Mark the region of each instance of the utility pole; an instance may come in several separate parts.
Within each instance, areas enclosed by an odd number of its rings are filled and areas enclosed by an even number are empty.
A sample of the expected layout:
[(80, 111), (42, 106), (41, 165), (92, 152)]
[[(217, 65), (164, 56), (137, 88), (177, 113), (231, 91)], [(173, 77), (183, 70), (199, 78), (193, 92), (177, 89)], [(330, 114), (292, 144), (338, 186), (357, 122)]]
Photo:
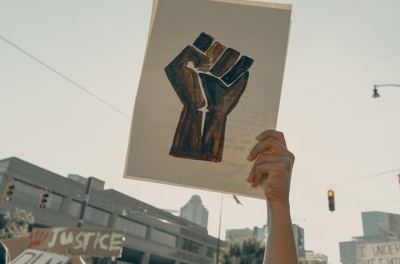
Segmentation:
[(220, 208), (219, 225), (218, 235), (217, 246), (216, 263), (217, 264), (219, 264), (219, 260), (220, 246), (220, 240), (221, 224), (222, 215), (223, 201), (223, 193), (221, 193), (221, 199)]

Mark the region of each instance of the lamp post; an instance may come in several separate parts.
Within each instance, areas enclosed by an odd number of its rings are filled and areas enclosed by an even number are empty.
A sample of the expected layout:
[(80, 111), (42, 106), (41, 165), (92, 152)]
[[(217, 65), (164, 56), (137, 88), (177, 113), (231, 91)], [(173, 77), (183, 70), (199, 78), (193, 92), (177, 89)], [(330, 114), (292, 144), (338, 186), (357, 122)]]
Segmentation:
[(217, 247), (216, 260), (216, 264), (219, 264), (220, 247), (220, 241), (221, 225), (222, 214), (223, 202), (223, 193), (221, 193), (220, 211), (219, 220), (218, 238), (217, 243)]
[(375, 98), (375, 99), (380, 97), (380, 94), (378, 92), (378, 87), (400, 87), (400, 85), (398, 84), (381, 84), (377, 85), (374, 85), (373, 94), (373, 96), (371, 97)]

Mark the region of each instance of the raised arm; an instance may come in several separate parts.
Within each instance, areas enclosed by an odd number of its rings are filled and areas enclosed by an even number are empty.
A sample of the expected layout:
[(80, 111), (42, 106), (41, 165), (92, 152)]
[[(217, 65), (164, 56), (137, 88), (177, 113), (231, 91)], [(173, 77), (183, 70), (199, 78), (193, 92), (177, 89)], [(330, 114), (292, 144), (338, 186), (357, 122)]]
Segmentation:
[(248, 161), (255, 161), (251, 172), (247, 180), (253, 187), (262, 186), (267, 200), (268, 216), (268, 235), (264, 260), (264, 264), (298, 264), (298, 262), (290, 213), (289, 196), (292, 169), (295, 158), (293, 154), (287, 149), (286, 142), (283, 133), (273, 130), (268, 130), (257, 136), (258, 142), (251, 151), (248, 157)]

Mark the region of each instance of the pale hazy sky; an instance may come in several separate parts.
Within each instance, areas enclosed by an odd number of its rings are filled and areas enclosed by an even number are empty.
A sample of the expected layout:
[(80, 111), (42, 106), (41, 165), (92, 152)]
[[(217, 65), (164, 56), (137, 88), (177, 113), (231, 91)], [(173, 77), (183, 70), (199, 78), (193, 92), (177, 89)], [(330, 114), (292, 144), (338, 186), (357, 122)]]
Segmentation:
[[(297, 156), (293, 175), (291, 201), (293, 221), (305, 228), (306, 249), (329, 255), (330, 263), (339, 263), (339, 241), (345, 241), (362, 234), (361, 211), (379, 211), (400, 213), (400, 191), (397, 176), (400, 171), (400, 133), (399, 112), (400, 88), (380, 88), (381, 98), (376, 100), (371, 99), (373, 84), (390, 83), (400, 84), (400, 15), (400, 0), (339, 0), (335, 1), (287, 0), (278, 2), (293, 4), (291, 33), (277, 129), (285, 132), (289, 147)], [(96, 100), (16, 49), (0, 38), (0, 158), (15, 156), (62, 175), (72, 173), (100, 178), (106, 182), (106, 187), (115, 189), (161, 208), (178, 209), (186, 203), (193, 194), (199, 194), (209, 212), (209, 234), (218, 236), (220, 194), (165, 185), (122, 179), (130, 125), (130, 120)], [(151, 11), (151, 0), (101, 1), (0, 0), (0, 35), (22, 48), (131, 116), (145, 50)], [(226, 229), (262, 226), (266, 220), (265, 201), (240, 197), (244, 206), (238, 206), (230, 196), (224, 195), (221, 237)], [(327, 191), (331, 185), (336, 192), (336, 209), (335, 213), (328, 212)]]

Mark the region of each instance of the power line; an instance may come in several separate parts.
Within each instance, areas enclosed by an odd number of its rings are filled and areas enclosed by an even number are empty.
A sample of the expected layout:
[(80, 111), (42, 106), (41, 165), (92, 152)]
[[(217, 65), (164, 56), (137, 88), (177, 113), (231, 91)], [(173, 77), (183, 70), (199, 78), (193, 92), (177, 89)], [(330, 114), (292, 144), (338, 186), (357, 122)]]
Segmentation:
[(59, 76), (65, 80), (83, 91), (96, 99), (107, 106), (125, 117), (129, 119), (132, 119), (130, 118), (132, 117), (125, 113), (121, 110), (114, 106), (110, 103), (103, 99), (84, 87), (71, 79), (65, 75), (55, 69), (49, 65), (23, 49), (4, 37), (0, 35), (0, 37), (2, 40), (21, 52), (32, 59), (46, 68)]
[(395, 169), (383, 172), (373, 174), (365, 176), (353, 178), (351, 179), (336, 183), (337, 184), (332, 184), (332, 186), (340, 185), (351, 182), (358, 181), (362, 180), (379, 176), (383, 175), (400, 171), (400, 168), (396, 169)]
[[(298, 191), (302, 191), (306, 189), (308, 190), (313, 188), (326, 187), (334, 187), (340, 185), (342, 185), (353, 182), (358, 181), (364, 180), (370, 178), (377, 177), (383, 175), (385, 175), (391, 173), (400, 172), (400, 168), (396, 169), (394, 169), (382, 172), (371, 174), (366, 176), (362, 176), (348, 179), (348, 180), (341, 181), (333, 184), (321, 184), (309, 185), (302, 188), (297, 189)], [(294, 192), (296, 192), (295, 189)]]

